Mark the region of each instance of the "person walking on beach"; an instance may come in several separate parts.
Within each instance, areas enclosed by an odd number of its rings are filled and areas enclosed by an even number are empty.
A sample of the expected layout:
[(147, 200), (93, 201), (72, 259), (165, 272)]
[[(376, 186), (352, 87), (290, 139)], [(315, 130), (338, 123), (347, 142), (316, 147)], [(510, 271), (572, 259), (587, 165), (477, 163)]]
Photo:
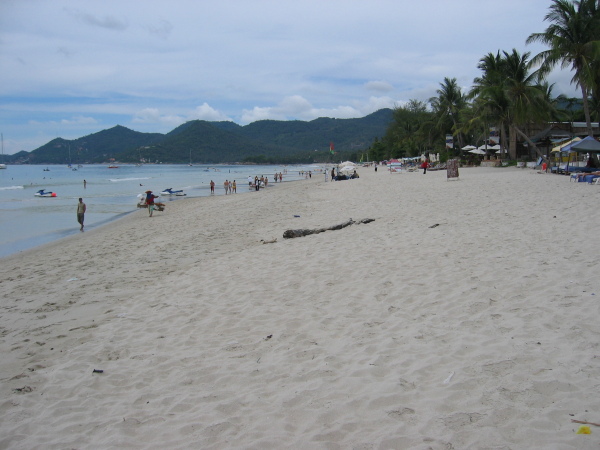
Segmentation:
[(87, 183), (85, 179), (83, 181), (84, 189), (86, 189), (86, 187)]
[(251, 189), (253, 180), (252, 179), (251, 175), (248, 176), (249, 189)]
[(259, 191), (260, 187), (260, 182), (257, 176), (256, 175), (254, 179), (255, 187), (255, 191)]
[(426, 174), (427, 166), (428, 168), (428, 162), (426, 158), (421, 165), (421, 168), (423, 168), (423, 174)]
[(210, 183), (210, 189), (211, 195), (214, 194), (215, 190), (215, 184), (213, 180), (211, 180)]
[(229, 183), (226, 179), (224, 183), (225, 195), (227, 195), (229, 187)]
[(79, 202), (77, 206), (77, 220), (80, 225), (80, 231), (83, 231), (84, 225), (84, 215), (86, 211), (86, 204), (83, 202), (82, 198), (79, 198)]
[(233, 180), (232, 187), (232, 189), (233, 193), (237, 193), (237, 191), (236, 180)]
[(152, 217), (155, 206), (154, 199), (158, 197), (151, 192), (153, 191), (146, 191), (146, 204), (148, 208), (149, 217)]

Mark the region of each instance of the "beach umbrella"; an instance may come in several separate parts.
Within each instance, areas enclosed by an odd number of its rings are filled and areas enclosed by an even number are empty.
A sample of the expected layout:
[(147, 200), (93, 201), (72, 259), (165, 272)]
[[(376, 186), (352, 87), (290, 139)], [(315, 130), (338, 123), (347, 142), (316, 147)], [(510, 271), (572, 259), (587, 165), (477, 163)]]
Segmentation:
[(353, 171), (357, 168), (353, 166), (346, 166), (342, 168), (341, 167), (340, 171)]
[(350, 161), (346, 161), (341, 163), (337, 166), (340, 167), (351, 166), (355, 166), (355, 163), (354, 163)]
[(570, 150), (577, 152), (600, 152), (600, 143), (594, 137), (588, 136), (583, 139), (577, 142), (570, 145)]
[(469, 145), (464, 146), (466, 147), (462, 147), (462, 150), (468, 151), (473, 150), (477, 149), (476, 148), (475, 146)]
[(470, 152), (469, 153), (477, 154), (481, 155), (485, 155), (486, 153), (486, 151), (480, 148), (476, 148), (468, 151)]
[(575, 138), (568, 141), (558, 146), (554, 147), (553, 148), (551, 152), (558, 152), (569, 151), (572, 144), (576, 143), (582, 140), (580, 139), (582, 138), (576, 137)]

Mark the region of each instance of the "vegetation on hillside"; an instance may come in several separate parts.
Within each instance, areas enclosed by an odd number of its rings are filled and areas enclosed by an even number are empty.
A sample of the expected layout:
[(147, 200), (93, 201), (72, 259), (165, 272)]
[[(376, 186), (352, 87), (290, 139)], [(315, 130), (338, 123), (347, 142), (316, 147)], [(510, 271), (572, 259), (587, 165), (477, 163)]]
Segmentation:
[[(393, 115), (391, 109), (383, 109), (363, 118), (353, 119), (342, 119), (320, 118), (309, 122), (265, 120), (242, 126), (229, 122), (212, 122), (196, 120), (185, 123), (165, 135), (156, 133), (141, 133), (119, 126), (70, 141), (58, 138), (27, 154), (19, 153), (19, 159), (24, 162), (41, 164), (96, 163), (115, 161), (129, 163), (147, 162), (178, 163), (201, 163), (212, 164), (230, 162), (261, 163), (282, 163), (287, 164), (337, 161), (357, 156), (357, 152), (366, 149), (374, 139), (384, 135)], [(330, 142), (334, 143), (336, 155), (330, 153)]]

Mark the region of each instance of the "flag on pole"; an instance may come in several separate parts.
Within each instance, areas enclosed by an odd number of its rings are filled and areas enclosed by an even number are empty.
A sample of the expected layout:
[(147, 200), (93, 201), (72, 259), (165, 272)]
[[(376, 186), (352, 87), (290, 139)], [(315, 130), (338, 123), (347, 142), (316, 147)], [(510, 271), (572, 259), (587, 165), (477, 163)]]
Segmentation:
[(335, 154), (334, 150), (334, 146), (333, 142), (330, 142), (330, 152), (332, 155)]

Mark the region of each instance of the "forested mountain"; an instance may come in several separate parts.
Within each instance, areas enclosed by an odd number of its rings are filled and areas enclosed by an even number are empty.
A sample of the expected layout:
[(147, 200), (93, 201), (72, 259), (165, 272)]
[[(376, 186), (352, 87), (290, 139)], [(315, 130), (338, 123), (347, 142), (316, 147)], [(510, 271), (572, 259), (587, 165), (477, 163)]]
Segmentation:
[[(334, 143), (336, 152), (342, 155), (348, 155), (368, 148), (376, 138), (384, 136), (393, 116), (392, 109), (383, 109), (365, 117), (357, 119), (343, 119), (319, 118), (309, 122), (264, 120), (241, 126), (231, 122), (212, 122), (196, 120), (185, 123), (166, 134), (137, 132), (121, 126), (117, 126), (72, 141), (57, 138), (29, 153), (20, 152), (18, 157), (21, 162), (38, 164), (97, 163), (112, 161), (125, 162), (140, 162), (187, 163), (191, 160), (196, 163), (253, 162), (265, 163), (269, 162), (278, 163), (310, 162), (328, 158), (330, 141)], [(16, 162), (18, 155), (7, 156), (8, 162)]]
[[(164, 135), (157, 133), (140, 133), (119, 125), (112, 128), (69, 141), (61, 138), (57, 138), (29, 153), (28, 162), (34, 164), (51, 164), (104, 162), (113, 159), (118, 159), (125, 149), (135, 149), (141, 146), (151, 145), (164, 140)], [(21, 151), (17, 156), (22, 160), (27, 158)]]

